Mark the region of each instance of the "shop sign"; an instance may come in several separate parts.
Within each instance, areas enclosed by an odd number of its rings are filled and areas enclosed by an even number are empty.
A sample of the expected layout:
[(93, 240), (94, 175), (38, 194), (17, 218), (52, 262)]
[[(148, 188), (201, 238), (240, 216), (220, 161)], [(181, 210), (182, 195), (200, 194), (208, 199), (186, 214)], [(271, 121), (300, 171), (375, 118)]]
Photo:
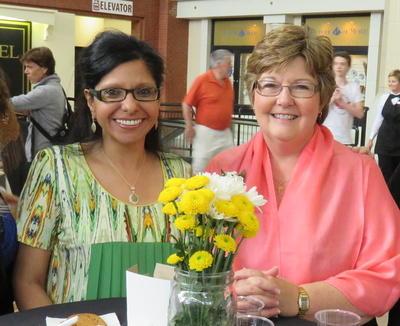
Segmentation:
[(317, 35), (323, 35), (329, 37), (333, 46), (368, 46), (370, 16), (355, 16), (353, 17), (343, 17), (307, 18), (305, 24), (314, 30)]
[(121, 0), (92, 0), (92, 12), (98, 12), (111, 14), (131, 16), (133, 15), (133, 1)]
[(265, 26), (262, 20), (223, 20), (219, 21), (214, 21), (214, 46), (254, 46), (257, 42), (261, 40), (265, 33)]
[(0, 66), (4, 71), (8, 80), (10, 89), (12, 96), (27, 92), (29, 88), (29, 82), (23, 72), (23, 67), (19, 59), (27, 50), (31, 48), (31, 22), (4, 20), (0, 20)]

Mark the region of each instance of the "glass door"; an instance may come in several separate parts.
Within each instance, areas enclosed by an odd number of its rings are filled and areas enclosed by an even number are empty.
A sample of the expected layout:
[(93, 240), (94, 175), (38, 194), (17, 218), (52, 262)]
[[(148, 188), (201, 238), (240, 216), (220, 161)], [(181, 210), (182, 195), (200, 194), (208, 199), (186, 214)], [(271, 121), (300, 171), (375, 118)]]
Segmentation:
[(240, 53), (240, 64), (238, 78), (238, 86), (237, 93), (238, 95), (237, 100), (237, 104), (244, 105), (249, 105), (251, 104), (246, 85), (245, 80), (247, 61), (251, 53)]

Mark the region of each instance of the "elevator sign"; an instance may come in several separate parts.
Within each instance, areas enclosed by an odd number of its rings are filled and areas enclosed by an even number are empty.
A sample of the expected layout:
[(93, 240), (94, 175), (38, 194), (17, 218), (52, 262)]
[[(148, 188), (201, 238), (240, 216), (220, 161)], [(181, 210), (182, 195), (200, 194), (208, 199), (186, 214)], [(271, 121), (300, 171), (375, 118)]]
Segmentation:
[(133, 15), (133, 1), (121, 0), (92, 0), (92, 12), (98, 12), (111, 14), (131, 16)]

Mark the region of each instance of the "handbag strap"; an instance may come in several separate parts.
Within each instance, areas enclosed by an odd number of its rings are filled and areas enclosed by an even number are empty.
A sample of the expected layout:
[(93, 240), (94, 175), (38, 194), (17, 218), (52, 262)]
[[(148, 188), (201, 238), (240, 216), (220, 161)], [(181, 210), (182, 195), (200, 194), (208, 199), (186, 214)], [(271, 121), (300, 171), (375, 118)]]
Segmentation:
[[(30, 116), (30, 120), (33, 124), (44, 137), (51, 141), (53, 140), (53, 138), (32, 116)], [(66, 115), (72, 114), (71, 113), (72, 109), (67, 97), (65, 91), (63, 87), (61, 87), (63, 92), (66, 103), (67, 110), (65, 110), (62, 121), (62, 126), (60, 127), (63, 127), (66, 119)]]
[(31, 116), (30, 115), (30, 120), (33, 124), (43, 136), (45, 136), (48, 140), (52, 141), (52, 138), (46, 130)]

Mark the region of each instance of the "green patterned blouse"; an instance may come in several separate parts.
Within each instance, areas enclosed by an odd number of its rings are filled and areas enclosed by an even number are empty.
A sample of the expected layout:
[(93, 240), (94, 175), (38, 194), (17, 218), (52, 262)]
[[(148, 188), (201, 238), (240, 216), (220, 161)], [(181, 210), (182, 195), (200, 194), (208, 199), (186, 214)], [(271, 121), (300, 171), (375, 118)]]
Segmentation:
[[(59, 303), (85, 300), (86, 294), (92, 244), (111, 242), (170, 242), (170, 221), (162, 212), (162, 205), (158, 202), (148, 205), (132, 205), (121, 201), (109, 194), (95, 178), (86, 162), (80, 143), (64, 146), (54, 146), (41, 151), (34, 160), (19, 202), (18, 238), (21, 243), (34, 247), (51, 251), (47, 282), (47, 292), (53, 303)], [(165, 182), (170, 177), (189, 177), (191, 173), (190, 165), (182, 159), (173, 154), (158, 152)]]

